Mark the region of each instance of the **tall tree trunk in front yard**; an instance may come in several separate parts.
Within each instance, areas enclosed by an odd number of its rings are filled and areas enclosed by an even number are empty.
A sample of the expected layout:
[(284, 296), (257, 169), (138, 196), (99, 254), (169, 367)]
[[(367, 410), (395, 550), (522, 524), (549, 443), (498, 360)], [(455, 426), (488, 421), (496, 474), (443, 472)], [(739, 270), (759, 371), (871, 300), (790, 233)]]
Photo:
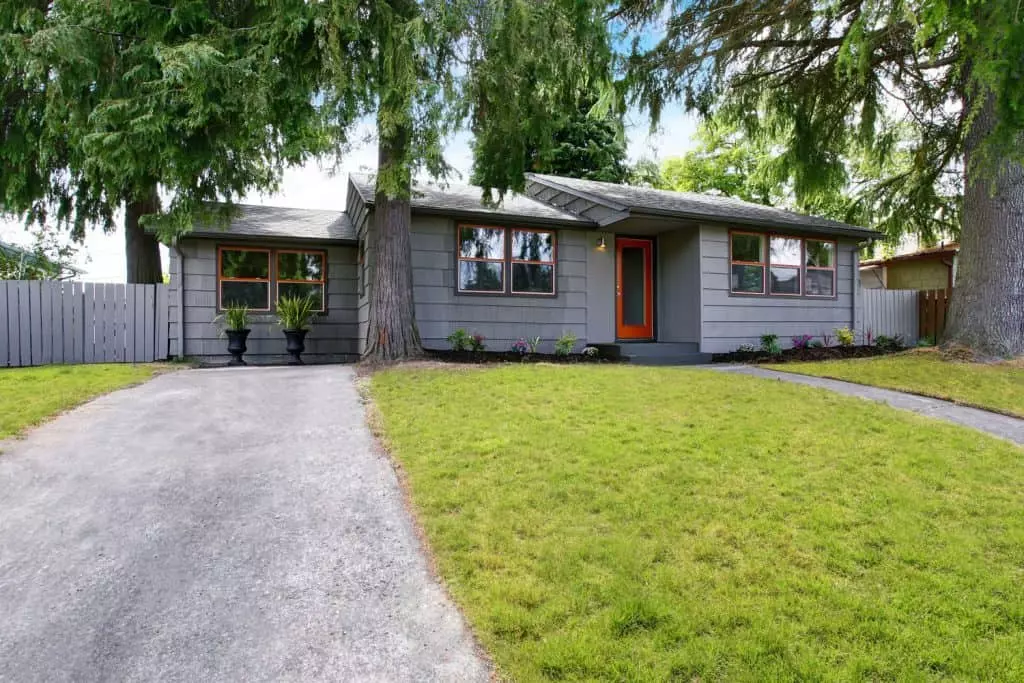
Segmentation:
[(158, 239), (154, 234), (146, 232), (140, 222), (142, 216), (156, 213), (160, 207), (159, 197), (155, 186), (142, 197), (126, 201), (125, 216), (125, 244), (127, 283), (158, 284), (163, 281)]
[(965, 144), (966, 177), (958, 270), (943, 343), (967, 346), (982, 356), (1012, 356), (1024, 353), (1024, 165), (1008, 160), (992, 165), (999, 173), (979, 173), (972, 163), (982, 141), (996, 123), (995, 98), (990, 96), (974, 120)]
[[(423, 350), (416, 322), (413, 296), (411, 234), (411, 177), (405, 158), (410, 135), (408, 129), (403, 128), (396, 133), (380, 139), (378, 174), (374, 206), (374, 228), (371, 248), (375, 256), (370, 297), (369, 326), (365, 359), (372, 361), (388, 361), (413, 358), (422, 355)], [(406, 193), (396, 192), (389, 188), (390, 182), (381, 183), (381, 176), (393, 178), (399, 176)]]

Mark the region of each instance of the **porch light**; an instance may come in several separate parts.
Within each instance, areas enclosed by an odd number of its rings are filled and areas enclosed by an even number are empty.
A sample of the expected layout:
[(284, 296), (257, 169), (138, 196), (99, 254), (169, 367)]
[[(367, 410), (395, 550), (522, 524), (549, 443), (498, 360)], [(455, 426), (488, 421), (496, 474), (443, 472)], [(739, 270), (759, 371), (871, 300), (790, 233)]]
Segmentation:
[(607, 248), (606, 239), (603, 235), (597, 238), (597, 249), (602, 251)]

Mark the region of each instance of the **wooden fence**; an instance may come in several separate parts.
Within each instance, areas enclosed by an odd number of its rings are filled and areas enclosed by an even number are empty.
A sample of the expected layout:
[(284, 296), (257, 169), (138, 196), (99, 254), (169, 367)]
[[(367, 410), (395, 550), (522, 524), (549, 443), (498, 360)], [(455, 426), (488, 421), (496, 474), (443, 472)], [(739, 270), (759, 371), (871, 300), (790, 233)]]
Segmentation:
[(930, 337), (934, 340), (939, 340), (945, 329), (951, 290), (931, 290), (918, 292), (918, 305), (919, 337)]
[(902, 336), (907, 344), (915, 344), (919, 335), (918, 310), (918, 292), (913, 290), (862, 289), (863, 301), (863, 330), (858, 331), (865, 334), (869, 332), (876, 338), (880, 335), (894, 337), (898, 335)]
[(65, 363), (148, 362), (168, 358), (168, 287), (164, 285), (99, 284), (45, 281), (0, 281), (0, 368)]

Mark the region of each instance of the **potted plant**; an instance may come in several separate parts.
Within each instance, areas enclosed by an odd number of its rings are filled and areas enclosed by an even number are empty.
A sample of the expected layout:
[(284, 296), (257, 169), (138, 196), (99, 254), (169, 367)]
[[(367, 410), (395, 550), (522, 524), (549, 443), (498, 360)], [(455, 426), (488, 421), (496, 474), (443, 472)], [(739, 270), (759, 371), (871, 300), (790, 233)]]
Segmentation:
[(309, 325), (316, 311), (316, 303), (312, 297), (282, 297), (276, 302), (278, 321), (284, 329), (286, 340), (286, 350), (291, 355), (290, 365), (303, 365), (301, 355), (305, 350), (304, 340), (308, 331)]
[(249, 309), (247, 305), (231, 303), (217, 319), (223, 326), (223, 331), (228, 340), (227, 350), (232, 357), (228, 364), (232, 366), (243, 366), (247, 364), (242, 358), (247, 349), (246, 340), (251, 331), (249, 327)]

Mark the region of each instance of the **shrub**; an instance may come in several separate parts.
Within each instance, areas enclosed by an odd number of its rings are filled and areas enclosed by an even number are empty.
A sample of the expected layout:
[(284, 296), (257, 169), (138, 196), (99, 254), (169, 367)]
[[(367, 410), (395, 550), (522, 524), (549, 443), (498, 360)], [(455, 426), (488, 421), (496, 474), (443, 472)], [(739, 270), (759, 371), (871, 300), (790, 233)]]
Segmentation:
[(511, 349), (512, 352), (517, 353), (524, 356), (528, 354), (530, 348), (528, 343), (524, 338), (520, 338), (512, 344)]
[(825, 348), (825, 343), (820, 340), (812, 340), (809, 344), (809, 348)]
[(564, 332), (555, 343), (555, 354), (561, 356), (567, 356), (571, 354), (578, 340), (578, 336), (574, 333), (570, 331), (568, 332)]
[(307, 328), (316, 312), (316, 302), (312, 296), (302, 297), (286, 297), (278, 298), (276, 306), (279, 323), (286, 330), (302, 330)]
[(234, 331), (239, 331), (248, 329), (249, 325), (249, 307), (244, 304), (230, 303), (224, 310), (214, 321), (222, 325), (225, 330)]
[(486, 349), (485, 343), (486, 337), (478, 333), (474, 333), (470, 338), (469, 345), (472, 352), (481, 352)]
[(750, 344), (744, 344), (738, 347), (737, 351), (743, 353), (753, 353), (757, 351), (757, 349), (754, 345)]
[(868, 329), (865, 334), (865, 344), (869, 346), (874, 345), (875, 338), (872, 330)]
[(807, 349), (810, 345), (813, 338), (812, 335), (804, 334), (803, 335), (793, 336), (791, 339), (793, 349)]
[(527, 340), (527, 344), (529, 349), (529, 353), (533, 354), (537, 353), (539, 347), (542, 340), (540, 336), (537, 336)]
[(884, 335), (879, 335), (876, 340), (875, 345), (880, 349), (893, 352), (901, 350), (905, 347), (904, 341), (902, 335), (897, 335), (892, 337)]
[(451, 347), (451, 350), (456, 352), (469, 350), (471, 343), (471, 335), (464, 329), (461, 328), (457, 329), (446, 338)]
[(825, 347), (831, 346), (832, 342), (832, 336), (827, 333), (823, 333), (821, 336), (822, 345)]
[(582, 351), (582, 355), (583, 355), (589, 358), (596, 358), (599, 354), (599, 348), (592, 346), (586, 346)]
[(855, 340), (855, 336), (852, 330), (847, 327), (842, 327), (835, 330), (838, 343), (842, 346), (847, 347), (852, 346)]
[(773, 355), (777, 355), (781, 353), (781, 348), (778, 341), (778, 335), (770, 333), (767, 333), (760, 336), (761, 351)]
[(917, 347), (932, 347), (936, 345), (935, 335), (926, 335), (926, 336), (919, 338), (917, 342)]

